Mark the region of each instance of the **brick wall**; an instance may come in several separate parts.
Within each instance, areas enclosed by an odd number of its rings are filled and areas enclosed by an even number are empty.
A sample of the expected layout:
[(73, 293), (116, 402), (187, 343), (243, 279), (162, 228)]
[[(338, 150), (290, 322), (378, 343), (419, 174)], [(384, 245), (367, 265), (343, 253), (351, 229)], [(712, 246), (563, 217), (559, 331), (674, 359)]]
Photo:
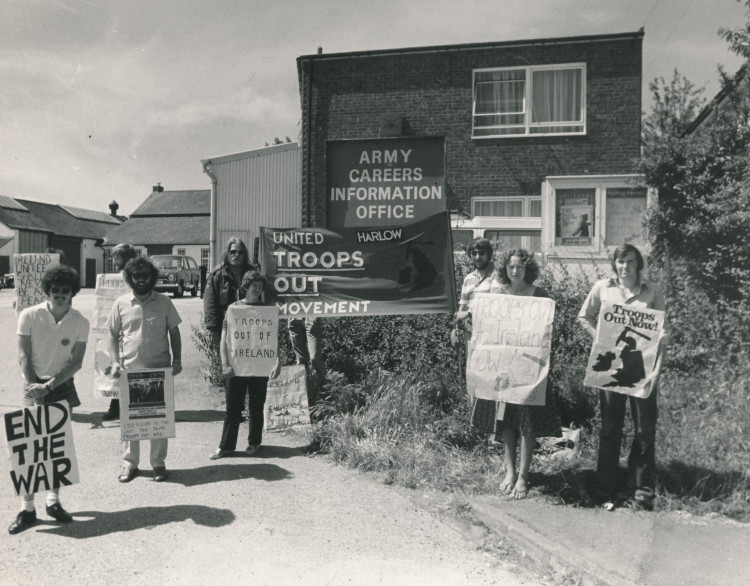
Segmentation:
[[(306, 225), (323, 225), (325, 216), (325, 146), (327, 140), (379, 138), (380, 117), (387, 113), (402, 113), (406, 123), (405, 136), (445, 136), (446, 151), (446, 185), (449, 206), (460, 204), (468, 210), (471, 196), (539, 195), (543, 178), (554, 175), (632, 174), (640, 146), (642, 33), (631, 34), (504, 44), (445, 47), (396, 51), (299, 57), (298, 61), (302, 107), (303, 191), (303, 215)], [(472, 139), (472, 70), (482, 68), (586, 62), (587, 135), (578, 136)]]

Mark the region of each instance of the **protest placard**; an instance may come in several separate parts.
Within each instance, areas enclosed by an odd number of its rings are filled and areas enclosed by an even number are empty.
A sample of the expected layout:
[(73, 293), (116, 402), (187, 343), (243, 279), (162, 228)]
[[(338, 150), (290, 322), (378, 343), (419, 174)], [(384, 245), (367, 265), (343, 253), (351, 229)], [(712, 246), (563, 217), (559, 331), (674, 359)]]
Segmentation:
[(376, 228), (338, 228), (334, 231), (321, 228), (261, 228), (263, 264), (281, 315), (292, 317), (326, 317), (442, 313), (455, 311), (454, 276), (448, 212), (442, 212), (423, 220), (398, 227)]
[(48, 268), (59, 265), (60, 254), (56, 253), (26, 253), (22, 254), (14, 254), (15, 280), (15, 309), (17, 315), (25, 308), (36, 305), (46, 300), (46, 296), (43, 291), (41, 282), (44, 271)]
[(527, 405), (544, 405), (549, 368), (553, 318), (555, 309), (555, 301), (546, 298), (490, 293), (476, 293), (470, 303), (470, 309), (473, 319), (473, 328), (467, 355), (467, 389), (477, 398)]
[(271, 431), (278, 431), (298, 425), (310, 424), (310, 417), (308, 407), (308, 403), (305, 365), (293, 365), (280, 368), (279, 376), (268, 381), (265, 409), (265, 429)]
[(126, 441), (172, 438), (176, 436), (174, 399), (173, 376), (170, 369), (153, 369), (125, 370), (121, 371), (119, 396), (120, 408), (121, 440)]
[(651, 382), (658, 377), (658, 352), (660, 340), (664, 334), (664, 326), (665, 312), (648, 308), (608, 303), (603, 303), (600, 310), (595, 338), (587, 366), (584, 384), (589, 386), (643, 398), (648, 397), (651, 391)]
[(94, 310), (91, 331), (95, 354), (94, 363), (94, 395), (103, 398), (118, 399), (119, 380), (112, 376), (113, 368), (113, 361), (109, 350), (110, 334), (106, 324), (115, 299), (131, 290), (120, 273), (98, 275), (95, 289)]
[(232, 304), (227, 309), (226, 317), (227, 325), (227, 332), (226, 336), (229, 354), (229, 362), (236, 376), (257, 376), (264, 377), (270, 375), (278, 359), (278, 322), (279, 312), (277, 307), (256, 305)]
[(58, 488), (80, 482), (78, 467), (72, 433), (71, 411), (65, 401), (57, 403), (49, 403), (25, 408), (4, 414), (6, 444), (10, 465), (10, 477), (16, 496), (26, 495)]

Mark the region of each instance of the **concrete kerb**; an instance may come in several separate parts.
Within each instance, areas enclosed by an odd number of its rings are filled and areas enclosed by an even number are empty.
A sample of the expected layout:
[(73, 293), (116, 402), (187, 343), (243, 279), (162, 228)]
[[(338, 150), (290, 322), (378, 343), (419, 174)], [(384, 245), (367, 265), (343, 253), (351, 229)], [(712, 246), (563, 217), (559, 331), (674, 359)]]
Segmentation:
[(578, 575), (586, 585), (599, 586), (635, 586), (635, 583), (593, 563), (567, 547), (542, 534), (513, 516), (505, 514), (490, 497), (480, 496), (470, 499), (470, 506), (476, 518), (490, 529), (508, 538), (523, 551), (538, 563), (561, 575), (566, 575), (572, 572)]

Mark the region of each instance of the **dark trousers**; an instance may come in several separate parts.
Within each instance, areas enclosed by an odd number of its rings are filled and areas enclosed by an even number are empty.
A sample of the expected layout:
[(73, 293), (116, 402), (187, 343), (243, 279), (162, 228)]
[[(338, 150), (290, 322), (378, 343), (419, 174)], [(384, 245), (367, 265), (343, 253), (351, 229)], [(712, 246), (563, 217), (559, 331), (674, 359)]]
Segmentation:
[(248, 445), (260, 445), (262, 441), (262, 434), (264, 422), (264, 405), (266, 400), (268, 377), (232, 377), (226, 384), (226, 413), (219, 448), (223, 450), (236, 450), (239, 426), (242, 420), (242, 414), (245, 404), (245, 396), (249, 395), (249, 422)]
[(655, 478), (655, 441), (657, 414), (657, 393), (654, 389), (648, 398), (638, 398), (615, 392), (600, 390), (601, 426), (597, 470), (598, 481), (601, 489), (613, 496), (618, 488), (619, 463), (626, 403), (629, 399), (635, 434), (628, 460), (628, 469), (634, 480), (636, 493), (654, 494)]

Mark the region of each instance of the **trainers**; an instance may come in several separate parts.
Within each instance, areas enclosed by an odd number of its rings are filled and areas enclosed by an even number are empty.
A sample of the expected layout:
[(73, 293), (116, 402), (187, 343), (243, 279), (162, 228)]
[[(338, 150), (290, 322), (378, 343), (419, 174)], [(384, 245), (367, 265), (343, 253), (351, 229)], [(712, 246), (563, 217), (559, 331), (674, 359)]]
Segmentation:
[(249, 446), (245, 449), (245, 453), (248, 455), (252, 455), (258, 452), (260, 448), (260, 445), (247, 445)]
[(37, 520), (36, 512), (23, 510), (24, 511), (19, 512), (14, 522), (10, 525), (8, 530), (11, 535), (17, 534), (31, 527), (36, 524)]
[(137, 476), (139, 472), (138, 468), (125, 466), (122, 470), (118, 478), (119, 482), (124, 483), (130, 482)]
[(233, 450), (228, 450), (219, 448), (209, 456), (209, 460), (215, 460), (223, 458), (230, 456), (233, 452)]
[(166, 468), (162, 466), (163, 467), (155, 467), (153, 470), (153, 480), (156, 482), (162, 482), (167, 479), (168, 475)]
[(68, 523), (73, 521), (73, 517), (63, 508), (59, 502), (50, 505), (46, 505), (46, 511), (47, 515), (62, 523)]

